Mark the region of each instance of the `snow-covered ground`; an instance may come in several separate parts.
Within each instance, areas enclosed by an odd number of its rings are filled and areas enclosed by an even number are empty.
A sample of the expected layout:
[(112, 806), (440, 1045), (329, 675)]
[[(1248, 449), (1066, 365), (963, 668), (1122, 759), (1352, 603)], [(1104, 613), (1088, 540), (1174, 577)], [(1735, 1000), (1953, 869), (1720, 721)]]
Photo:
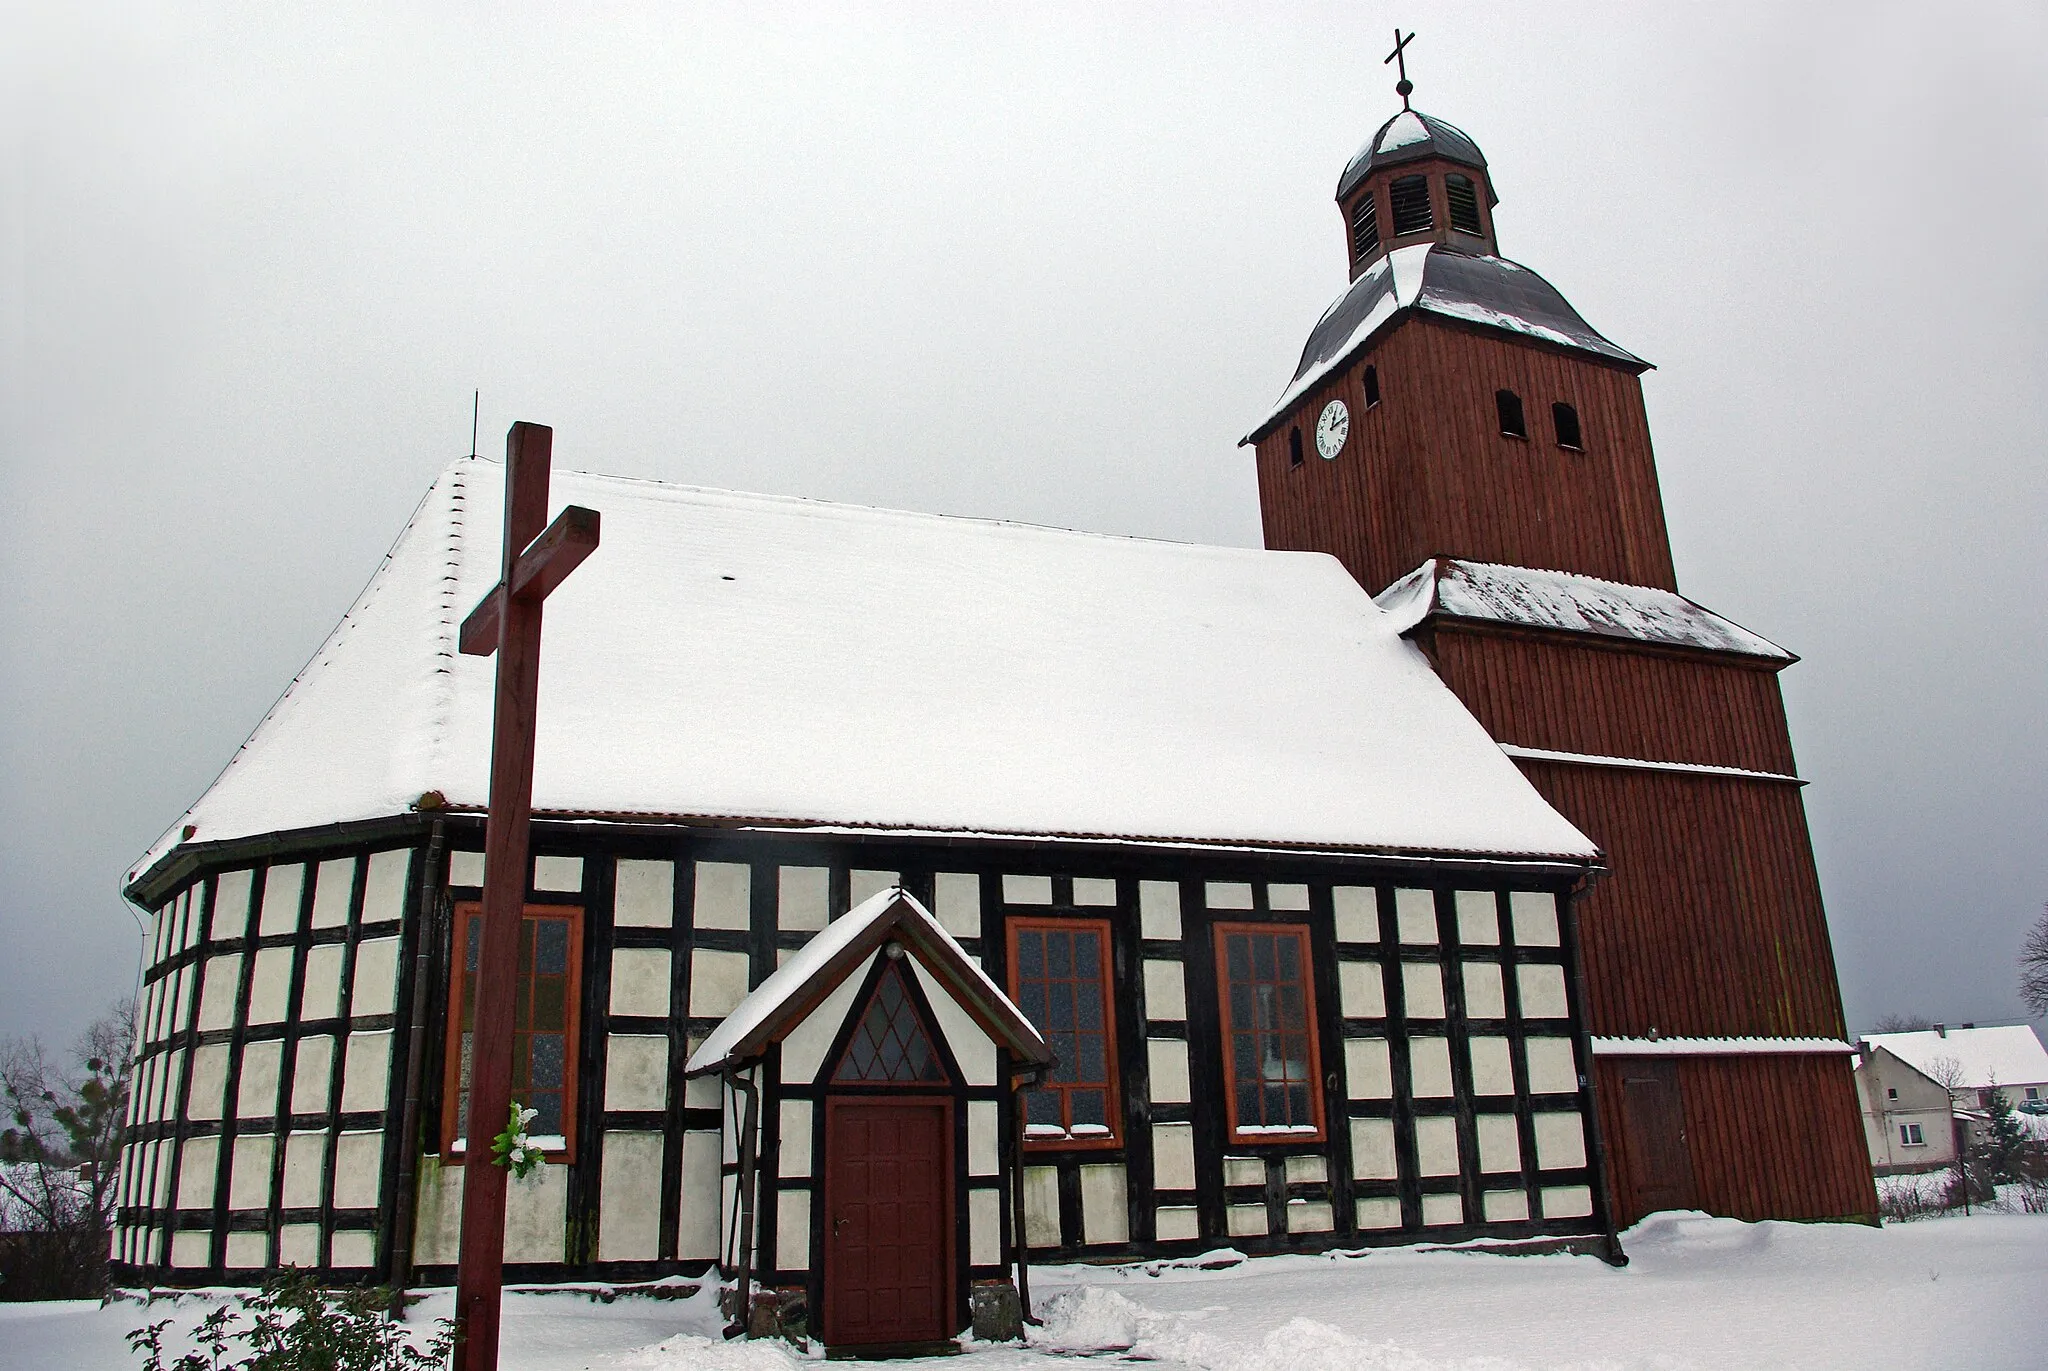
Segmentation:
[[(2048, 1216), (1982, 1213), (1870, 1228), (1843, 1225), (1747, 1224), (1695, 1215), (1659, 1215), (1623, 1236), (1633, 1262), (1620, 1271), (1583, 1256), (1508, 1257), (1473, 1252), (1382, 1250), (1360, 1257), (1281, 1257), (1242, 1262), (1226, 1270), (1047, 1268), (1034, 1274), (1044, 1326), (1029, 1347), (976, 1347), (948, 1365), (960, 1371), (1040, 1371), (1079, 1355), (1226, 1371), (1518, 1371), (1528, 1368), (1717, 1368), (1950, 1368), (1987, 1371), (2048, 1365)], [(803, 1358), (778, 1343), (719, 1343), (709, 1297), (670, 1302), (622, 1298), (608, 1305), (575, 1295), (508, 1296), (503, 1361), (507, 1371), (792, 1371)], [(185, 1327), (207, 1307), (191, 1298), (145, 1311), (137, 1304), (0, 1305), (0, 1366), (48, 1371), (110, 1371), (139, 1364), (123, 1348), (124, 1331), (170, 1312)], [(445, 1291), (419, 1307), (430, 1316), (448, 1312)]]

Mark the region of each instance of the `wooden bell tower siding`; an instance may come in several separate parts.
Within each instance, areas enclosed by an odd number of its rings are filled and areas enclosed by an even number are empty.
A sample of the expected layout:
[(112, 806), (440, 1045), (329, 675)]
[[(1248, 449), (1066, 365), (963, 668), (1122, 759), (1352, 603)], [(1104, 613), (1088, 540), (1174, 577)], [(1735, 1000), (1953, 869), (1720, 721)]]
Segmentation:
[[(1599, 335), (1538, 275), (1497, 256), (1485, 159), (1460, 130), (1405, 110), (1370, 139), (1339, 182), (1352, 280), (1314, 329), (1287, 392), (1252, 434), (1267, 547), (1332, 553), (1384, 606), (1407, 616), (1407, 635), (1549, 802), (1602, 847), (1613, 875), (1581, 902), (1587, 1012), (1599, 1059), (1596, 1084), (1618, 1223), (1660, 1208), (1695, 1206), (1744, 1218), (1869, 1218), (1876, 1211), (1848, 1059), (1838, 984), (1777, 674), (1797, 658), (1678, 596), (1640, 380), (1649, 365)], [(1391, 183), (1420, 175), (1428, 184), (1433, 221), (1425, 231), (1391, 235)], [(1450, 226), (1445, 185), (1456, 174), (1477, 185), (1478, 233)], [(1349, 410), (1349, 433), (1332, 456), (1314, 438), (1333, 400)], [(1352, 230), (1369, 198), (1381, 240), (1368, 248)], [(1643, 1045), (1653, 1038), (1699, 1040), (1693, 1056)]]

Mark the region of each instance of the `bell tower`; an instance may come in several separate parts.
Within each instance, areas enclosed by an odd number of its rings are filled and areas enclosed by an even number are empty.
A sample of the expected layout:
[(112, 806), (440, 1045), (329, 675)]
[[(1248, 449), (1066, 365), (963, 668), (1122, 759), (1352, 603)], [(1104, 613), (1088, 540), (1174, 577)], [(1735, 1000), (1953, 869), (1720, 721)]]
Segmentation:
[(1678, 594), (1640, 381), (1649, 364), (1599, 333), (1538, 273), (1498, 255), (1492, 174), (1476, 142), (1456, 126), (1413, 109), (1398, 31), (1402, 105), (1348, 161), (1336, 186), (1350, 278), (1314, 326), (1287, 387), (1251, 432), (1267, 547), (1333, 554), (1380, 603), (1545, 798), (1603, 848), (1612, 874), (1576, 904), (1594, 1076), (1613, 1212), (1624, 1225), (1655, 1209), (1695, 1207), (1743, 1218), (1872, 1218), (1876, 1209), (1830, 942), (1777, 675), (1794, 655)]

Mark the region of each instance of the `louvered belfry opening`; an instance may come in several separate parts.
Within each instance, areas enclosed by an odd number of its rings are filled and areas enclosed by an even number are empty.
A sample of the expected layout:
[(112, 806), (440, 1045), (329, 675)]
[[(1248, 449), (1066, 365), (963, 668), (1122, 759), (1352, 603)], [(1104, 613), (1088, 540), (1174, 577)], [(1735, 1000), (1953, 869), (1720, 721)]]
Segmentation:
[(1428, 230), (1434, 225), (1426, 176), (1413, 175), (1397, 178), (1392, 183), (1390, 189), (1394, 233), (1396, 237)]
[(1470, 177), (1454, 173), (1446, 177), (1447, 200), (1450, 223), (1453, 229), (1475, 235), (1483, 234), (1476, 186)]
[(901, 959), (892, 959), (883, 969), (835, 1071), (833, 1081), (839, 1084), (947, 1084), (948, 1076), (904, 979)]
[(1351, 225), (1353, 258), (1358, 261), (1379, 250), (1380, 236), (1377, 220), (1376, 195), (1369, 189), (1353, 207)]

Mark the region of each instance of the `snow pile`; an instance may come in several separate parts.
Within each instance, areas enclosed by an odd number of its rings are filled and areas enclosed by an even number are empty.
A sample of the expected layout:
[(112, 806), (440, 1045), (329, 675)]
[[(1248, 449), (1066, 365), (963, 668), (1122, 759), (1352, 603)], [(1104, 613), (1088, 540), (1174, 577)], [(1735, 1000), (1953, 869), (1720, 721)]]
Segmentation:
[[(1214, 1371), (1435, 1371), (1448, 1365), (1390, 1343), (1371, 1343), (1308, 1316), (1294, 1316), (1250, 1345), (1232, 1341), (1222, 1307), (1174, 1314), (1156, 1312), (1114, 1290), (1100, 1286), (1084, 1286), (1059, 1293), (1044, 1306), (1044, 1327), (1032, 1331), (1031, 1343), (1052, 1351), (1087, 1354), (1120, 1351), (1130, 1360), (1177, 1363)], [(1488, 1359), (1484, 1362), (1460, 1361), (1458, 1367), (1497, 1366), (1507, 1371), (1510, 1364)]]
[(634, 1371), (789, 1371), (800, 1363), (789, 1344), (772, 1339), (727, 1341), (693, 1334), (681, 1334), (650, 1346), (611, 1357), (608, 1364)]

